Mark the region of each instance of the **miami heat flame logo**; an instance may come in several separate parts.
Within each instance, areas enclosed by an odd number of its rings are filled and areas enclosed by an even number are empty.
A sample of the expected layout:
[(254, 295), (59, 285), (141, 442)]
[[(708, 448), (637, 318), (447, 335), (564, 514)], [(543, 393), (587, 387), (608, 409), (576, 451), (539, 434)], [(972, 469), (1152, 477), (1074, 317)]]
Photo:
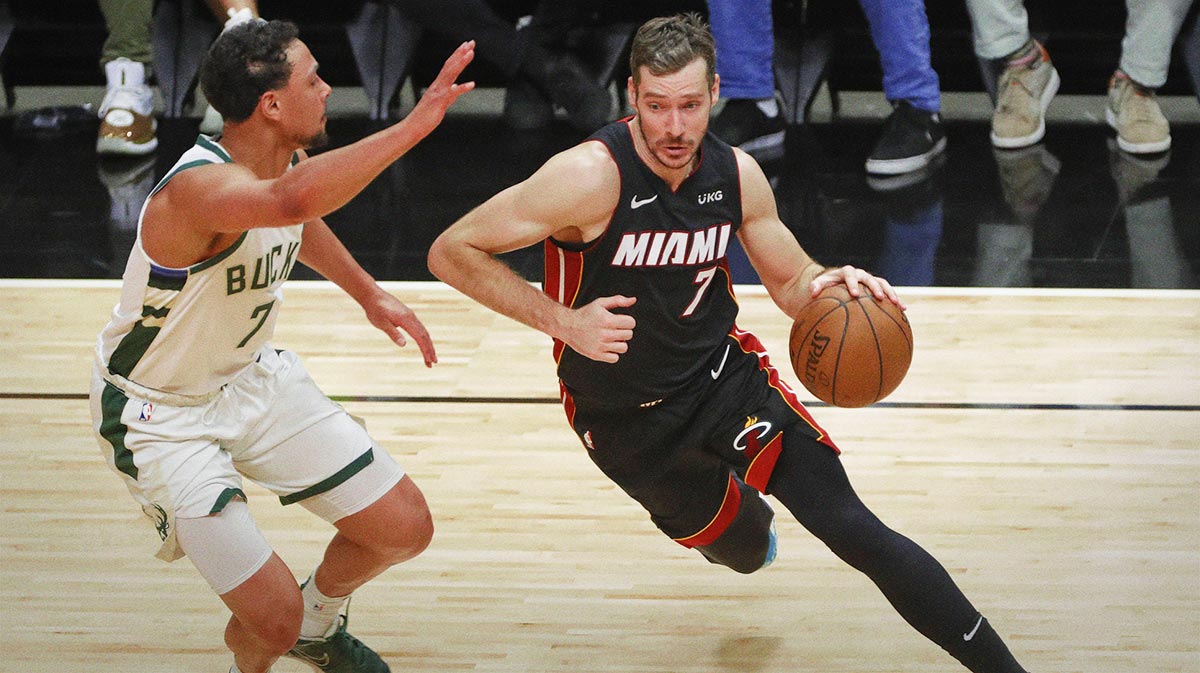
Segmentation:
[(733, 447), (738, 451), (745, 451), (752, 455), (756, 455), (761, 449), (760, 440), (770, 432), (772, 425), (769, 421), (759, 421), (757, 417), (749, 416), (746, 421), (744, 429), (734, 438)]

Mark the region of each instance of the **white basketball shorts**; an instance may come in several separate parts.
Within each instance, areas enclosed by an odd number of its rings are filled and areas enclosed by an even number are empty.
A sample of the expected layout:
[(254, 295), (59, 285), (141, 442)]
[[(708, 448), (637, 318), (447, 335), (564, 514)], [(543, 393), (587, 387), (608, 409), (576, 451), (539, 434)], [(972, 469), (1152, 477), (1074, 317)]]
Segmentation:
[(299, 503), (331, 523), (362, 509), (379, 499), (404, 476), (404, 472), (387, 451), (375, 445), (362, 425), (318, 388), (295, 354), (264, 346), (256, 362), (215, 393), (203, 398), (187, 398), (148, 390), (130, 382), (115, 379), (97, 366), (93, 373), (90, 397), (94, 431), (108, 463), (122, 478), (145, 514), (152, 520), (163, 543), (156, 556), (170, 562), (184, 555), (175, 538), (175, 518), (203, 517), (221, 511), (232, 498), (245, 499), (243, 476), (274, 492), (283, 504)]

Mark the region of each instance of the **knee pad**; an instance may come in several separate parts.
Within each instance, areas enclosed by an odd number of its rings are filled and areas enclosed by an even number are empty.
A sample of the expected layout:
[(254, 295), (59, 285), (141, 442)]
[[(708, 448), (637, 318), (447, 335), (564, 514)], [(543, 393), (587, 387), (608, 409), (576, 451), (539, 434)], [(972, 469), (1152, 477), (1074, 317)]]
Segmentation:
[(234, 498), (218, 513), (203, 517), (176, 519), (176, 533), (182, 549), (217, 594), (224, 594), (239, 586), (265, 565), (274, 552), (255, 523), (245, 502)]
[(725, 531), (711, 544), (696, 548), (710, 562), (728, 567), (737, 572), (747, 574), (766, 567), (774, 560), (776, 551), (776, 535), (773, 510), (764, 498), (750, 486), (738, 483), (743, 495), (738, 513)]

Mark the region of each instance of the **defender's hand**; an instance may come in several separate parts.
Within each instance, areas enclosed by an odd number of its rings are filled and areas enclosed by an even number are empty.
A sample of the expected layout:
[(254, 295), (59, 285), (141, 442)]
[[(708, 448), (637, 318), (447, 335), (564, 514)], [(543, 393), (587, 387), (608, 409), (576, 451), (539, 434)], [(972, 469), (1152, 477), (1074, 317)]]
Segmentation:
[(418, 125), (426, 133), (430, 132), (440, 124), (447, 110), (462, 94), (472, 90), (475, 86), (474, 82), (457, 83), (456, 80), (474, 57), (475, 41), (471, 40), (463, 43), (449, 56), (438, 75), (420, 97), (415, 107), (405, 119)]
[(408, 333), (417, 343), (427, 367), (431, 367), (438, 361), (431, 337), (425, 327), (412, 310), (393, 296), (385, 292), (381, 292), (372, 300), (362, 305), (370, 323), (386, 334), (399, 346), (404, 347), (407, 342), (401, 330)]

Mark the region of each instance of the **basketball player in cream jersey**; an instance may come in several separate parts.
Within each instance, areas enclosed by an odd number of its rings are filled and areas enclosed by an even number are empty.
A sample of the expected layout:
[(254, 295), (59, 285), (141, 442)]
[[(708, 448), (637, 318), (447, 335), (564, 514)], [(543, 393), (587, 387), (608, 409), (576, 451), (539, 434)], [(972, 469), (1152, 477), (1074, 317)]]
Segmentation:
[[(321, 218), (341, 206), (439, 124), (449, 106), (474, 84), (454, 82), (474, 56), (473, 42), (461, 44), (406, 119), (344, 148), (308, 158), (303, 149), (323, 142), (328, 86), (317, 73), (317, 63), (290, 22), (256, 20), (226, 31), (213, 44), (200, 73), (205, 96), (226, 119), (222, 135), (200, 137), (156, 187), (142, 208), (137, 237), (124, 275), (121, 299), (99, 339), (91, 392), (93, 422), (102, 450), (162, 539), (158, 557), (171, 561), (186, 555), (232, 612), (224, 637), (234, 659), (231, 673), (264, 673), (285, 653), (330, 673), (388, 672), (379, 656), (348, 633), (342, 609), (352, 591), (384, 570), (423, 551), (432, 536), (432, 520), (421, 492), (385, 449), (375, 444), (362, 426), (319, 391), (295, 355), (268, 345), (281, 305), (281, 288), (293, 266), (301, 261), (341, 287), (362, 306), (368, 320), (402, 347), (410, 335), (428, 367), (437, 361), (431, 338), (413, 311), (383, 289), (359, 266)], [(244, 476), (274, 491), (284, 504), (299, 503), (337, 528), (321, 562), (301, 587), (251, 519), (241, 485)]]
[[(712, 36), (696, 14), (653, 19), (638, 29), (631, 46), (628, 98), (636, 114), (602, 128), (584, 142), (557, 155), (526, 180), (498, 194), (455, 223), (433, 243), (429, 268), (439, 277), (490, 308), (553, 336), (563, 408), (588, 457), (642, 506), (662, 532), (709, 561), (747, 574), (771, 564), (777, 548), (773, 509), (760, 494), (770, 494), (846, 563), (868, 575), (907, 622), (975, 673), (1025, 673), (998, 634), (965, 597), (942, 566), (920, 546), (884, 525), (854, 493), (839, 458), (839, 449), (782, 379), (756, 336), (739, 328), (726, 250), (736, 235), (775, 303), (790, 317), (826, 287), (844, 283), (851, 295), (866, 293), (902, 305), (888, 281), (855, 267), (826, 268), (811, 259), (780, 219), (769, 183), (754, 159), (707, 132), (709, 114), (719, 92)], [(529, 285), (493, 255), (543, 242), (546, 265), (542, 293)]]

